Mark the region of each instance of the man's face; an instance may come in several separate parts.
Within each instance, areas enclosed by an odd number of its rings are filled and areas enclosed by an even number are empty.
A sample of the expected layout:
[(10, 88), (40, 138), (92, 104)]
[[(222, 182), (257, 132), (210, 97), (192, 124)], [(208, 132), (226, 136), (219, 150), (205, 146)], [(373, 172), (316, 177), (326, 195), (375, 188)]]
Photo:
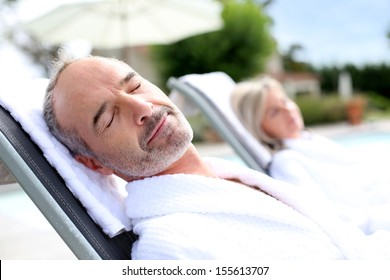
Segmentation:
[(74, 129), (81, 137), (96, 156), (96, 162), (112, 170), (119, 175), (134, 179), (151, 176), (163, 171), (182, 156), (188, 147), (192, 139), (192, 130), (184, 116), (161, 90), (143, 78), (127, 65), (117, 61), (99, 58), (87, 58), (71, 63), (60, 75), (54, 94), (54, 109), (60, 125), (66, 129)]

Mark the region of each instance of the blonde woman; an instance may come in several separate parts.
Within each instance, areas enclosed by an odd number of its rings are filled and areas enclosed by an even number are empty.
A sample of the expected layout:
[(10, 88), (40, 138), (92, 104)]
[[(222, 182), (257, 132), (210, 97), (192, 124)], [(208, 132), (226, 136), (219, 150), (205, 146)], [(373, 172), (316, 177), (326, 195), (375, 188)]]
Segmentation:
[(238, 84), (232, 93), (231, 101), (233, 109), (241, 122), (254, 137), (270, 150), (273, 155), (273, 160), (269, 172), (272, 177), (292, 183), (297, 186), (316, 188), (333, 202), (343, 218), (358, 225), (367, 233), (371, 233), (379, 229), (390, 229), (390, 215), (384, 213), (390, 213), (390, 181), (386, 167), (386, 158), (380, 165), (380, 160), (377, 156), (373, 162), (372, 158), (362, 157), (362, 152), (354, 153), (330, 139), (313, 134), (305, 129), (301, 112), (295, 102), (288, 97), (280, 83), (269, 77), (262, 77), (257, 79), (245, 81)]
[(264, 77), (259, 79), (247, 81), (239, 83), (233, 92), (232, 97), (232, 103), (233, 109), (240, 120), (251, 134), (258, 140), (264, 144), (272, 151), (276, 151), (283, 147), (283, 139), (296, 138), (301, 137), (301, 132), (304, 128), (303, 118), (300, 110), (296, 104), (287, 96), (283, 88), (279, 82), (269, 77)]

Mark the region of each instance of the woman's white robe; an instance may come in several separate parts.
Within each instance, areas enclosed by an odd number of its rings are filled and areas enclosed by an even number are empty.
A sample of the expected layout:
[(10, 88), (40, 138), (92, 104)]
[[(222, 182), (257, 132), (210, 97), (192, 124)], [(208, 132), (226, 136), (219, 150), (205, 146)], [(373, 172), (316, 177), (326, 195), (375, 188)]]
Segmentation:
[(305, 133), (303, 137), (295, 139), (288, 139), (284, 142), (286, 149), (276, 153), (269, 170), (271, 177), (300, 186), (306, 186), (321, 192), (333, 202), (343, 220), (358, 225), (367, 235), (379, 230), (390, 230), (390, 175), (387, 169), (389, 159), (369, 151), (350, 150), (329, 139), (316, 135)]

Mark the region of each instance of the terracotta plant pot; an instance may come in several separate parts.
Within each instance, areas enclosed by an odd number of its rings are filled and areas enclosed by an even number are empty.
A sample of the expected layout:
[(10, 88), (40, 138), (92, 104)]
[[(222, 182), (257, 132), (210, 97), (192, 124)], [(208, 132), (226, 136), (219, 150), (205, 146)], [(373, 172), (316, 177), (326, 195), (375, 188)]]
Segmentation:
[(357, 125), (361, 123), (363, 119), (364, 114), (366, 105), (366, 101), (364, 97), (359, 96), (355, 97), (354, 97), (348, 101), (347, 101), (346, 105), (347, 117), (349, 123), (353, 125)]

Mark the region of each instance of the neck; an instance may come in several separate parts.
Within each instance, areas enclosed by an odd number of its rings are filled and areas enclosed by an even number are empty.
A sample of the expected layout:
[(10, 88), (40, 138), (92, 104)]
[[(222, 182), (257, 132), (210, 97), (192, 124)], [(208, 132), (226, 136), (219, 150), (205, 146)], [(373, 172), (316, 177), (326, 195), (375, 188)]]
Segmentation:
[[(194, 174), (201, 175), (209, 177), (218, 177), (214, 173), (205, 162), (204, 162), (199, 153), (192, 143), (181, 158), (175, 162), (165, 170), (157, 174), (155, 174), (156, 176), (160, 175), (177, 174)], [(115, 174), (129, 182), (136, 180), (143, 179), (143, 177), (136, 178), (132, 178), (125, 176), (121, 174)]]
[(205, 176), (210, 177), (217, 177), (214, 173), (205, 162), (204, 162), (196, 148), (191, 143), (189, 147), (183, 156), (169, 167), (157, 175), (178, 174), (178, 173), (185, 174), (196, 174)]

